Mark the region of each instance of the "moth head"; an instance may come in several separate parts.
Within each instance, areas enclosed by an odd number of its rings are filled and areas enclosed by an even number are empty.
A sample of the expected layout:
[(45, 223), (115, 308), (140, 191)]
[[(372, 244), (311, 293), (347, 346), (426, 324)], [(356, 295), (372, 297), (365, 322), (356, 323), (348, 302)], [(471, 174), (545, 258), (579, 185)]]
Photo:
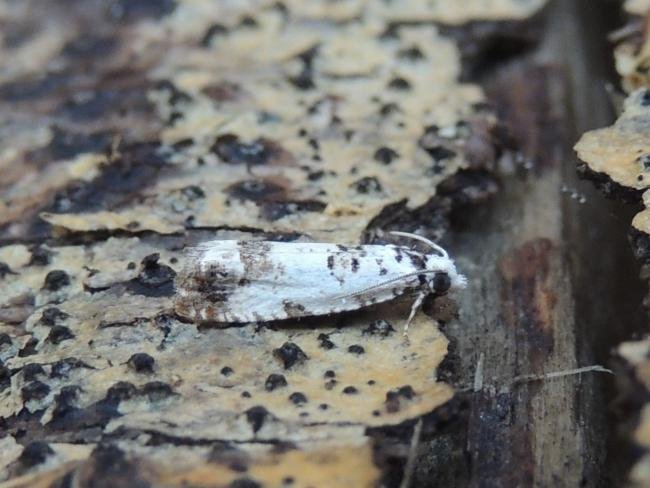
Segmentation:
[(427, 284), (432, 293), (439, 295), (443, 295), (453, 288), (465, 288), (467, 284), (466, 278), (456, 270), (453, 260), (449, 256), (445, 249), (430, 240), (418, 235), (404, 232), (392, 231), (391, 234), (399, 236), (414, 239), (423, 242), (429, 246), (437, 254), (429, 262), (428, 270), (431, 276), (427, 279)]
[(453, 263), (449, 259), (449, 265), (443, 270), (431, 270), (433, 271), (427, 282), (428, 287), (432, 293), (438, 296), (444, 295), (452, 289), (460, 288), (464, 288), (467, 282), (465, 277), (457, 272)]

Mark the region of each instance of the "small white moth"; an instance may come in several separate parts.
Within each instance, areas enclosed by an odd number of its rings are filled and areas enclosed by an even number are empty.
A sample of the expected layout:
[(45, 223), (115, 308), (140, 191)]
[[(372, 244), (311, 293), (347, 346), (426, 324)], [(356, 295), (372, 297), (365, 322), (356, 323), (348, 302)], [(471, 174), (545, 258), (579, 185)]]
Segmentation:
[(454, 264), (445, 250), (436, 244), (418, 235), (393, 231), (392, 234), (418, 240), (430, 246), (433, 253), (421, 253), (404, 246), (388, 245), (365, 245), (353, 247), (324, 243), (307, 243), (223, 240), (207, 242), (192, 251), (189, 265), (177, 278), (176, 314), (195, 322), (234, 323), (274, 320), (321, 315), (353, 310), (407, 295), (414, 295), (414, 302), (404, 328), (405, 333), (427, 294), (444, 294), (451, 288), (464, 288), (466, 279), (457, 272)]

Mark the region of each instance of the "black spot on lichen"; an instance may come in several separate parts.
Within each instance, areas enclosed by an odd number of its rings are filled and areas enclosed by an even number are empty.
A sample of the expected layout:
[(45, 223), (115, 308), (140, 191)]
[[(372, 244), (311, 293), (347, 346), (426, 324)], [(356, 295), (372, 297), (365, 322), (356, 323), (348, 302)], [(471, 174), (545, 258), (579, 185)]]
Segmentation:
[(57, 193), (48, 211), (56, 213), (71, 213), (110, 210), (117, 206), (123, 205), (134, 199), (141, 198), (144, 189), (156, 183), (160, 174), (167, 168), (171, 168), (161, 152), (159, 143), (140, 143), (120, 147), (120, 158), (103, 167), (102, 171), (96, 178), (89, 182), (76, 181)]
[(57, 291), (66, 286), (70, 286), (70, 277), (65, 271), (61, 270), (51, 270), (46, 276), (44, 280), (43, 288), (50, 291)]
[(118, 401), (127, 400), (133, 398), (137, 393), (137, 388), (131, 382), (120, 381), (111, 386), (107, 391), (106, 396), (106, 401)]
[(400, 77), (396, 77), (391, 80), (388, 85), (389, 90), (390, 89), (397, 90), (403, 90), (401, 91), (409, 90), (411, 87), (411, 83), (410, 85), (409, 81), (404, 78)]
[(50, 330), (50, 332), (47, 337), (45, 341), (57, 345), (63, 341), (75, 338), (75, 336), (70, 330), (69, 328), (61, 325), (54, 325)]
[(386, 398), (385, 403), (386, 409), (389, 413), (393, 413), (399, 411), (400, 407), (400, 397), (409, 400), (413, 399), (416, 394), (412, 387), (409, 385), (405, 385), (397, 389), (386, 392)]
[(295, 76), (289, 77), (288, 80), (293, 86), (301, 90), (310, 90), (315, 88), (313, 65), (314, 58), (317, 54), (318, 50), (317, 45), (299, 54), (297, 58), (302, 64), (300, 72)]
[(294, 343), (289, 342), (285, 342), (281, 347), (274, 350), (273, 352), (274, 356), (282, 361), (285, 369), (289, 369), (296, 364), (300, 364), (309, 359), (307, 355), (303, 352), (301, 348)]
[(234, 371), (231, 367), (228, 366), (224, 366), (220, 371), (221, 374), (226, 377), (231, 375), (235, 372)]
[(326, 390), (331, 390), (335, 387), (338, 382), (334, 379), (329, 379), (331, 380), (326, 381), (324, 386)]
[(0, 366), (0, 392), (4, 391), (6, 388), (10, 387), (11, 383), (11, 371), (7, 368), (1, 365)]
[(23, 348), (19, 351), (18, 356), (21, 357), (25, 357), (36, 354), (37, 353), (36, 348), (37, 345), (39, 341), (35, 337), (31, 337), (27, 342)]
[(322, 333), (318, 335), (317, 339), (320, 343), (319, 346), (324, 349), (329, 350), (335, 348), (336, 346), (330, 339), (328, 334)]
[(53, 253), (49, 250), (40, 246), (38, 246), (31, 249), (31, 255), (30, 260), (28, 264), (38, 266), (45, 266), (50, 264), (52, 255)]
[(116, 20), (130, 22), (134, 22), (148, 18), (157, 19), (170, 14), (175, 10), (176, 6), (175, 0), (112, 0), (109, 5), (108, 10), (111, 17)]
[(149, 401), (154, 402), (159, 401), (174, 395), (174, 393), (170, 385), (163, 382), (157, 381), (153, 381), (145, 384), (142, 388), (142, 393), (148, 397)]
[(257, 482), (249, 478), (239, 478), (232, 481), (228, 486), (228, 488), (261, 488), (262, 486)]
[(12, 102), (29, 101), (42, 99), (63, 88), (71, 82), (72, 73), (54, 72), (35, 77), (23, 78), (0, 85), (0, 98)]
[(44, 398), (48, 395), (50, 391), (50, 387), (46, 384), (40, 381), (36, 380), (31, 382), (24, 386), (21, 390), (21, 395), (24, 402), (27, 402), (33, 400), (40, 400)]
[(247, 421), (251, 426), (253, 433), (257, 433), (262, 427), (265, 421), (270, 414), (266, 408), (262, 406), (254, 406), (244, 412), (246, 416)]
[(202, 188), (196, 185), (189, 185), (181, 190), (181, 192), (189, 201), (193, 201), (205, 198), (205, 193)]
[(382, 163), (386, 165), (390, 164), (393, 160), (399, 157), (399, 154), (394, 150), (388, 147), (384, 146), (376, 150), (374, 154), (374, 160)]
[(271, 201), (265, 202), (261, 209), (261, 214), (263, 218), (272, 221), (278, 220), (288, 215), (304, 212), (315, 212), (320, 213), (326, 208), (327, 204), (317, 200), (296, 200), (294, 201)]
[(62, 421), (66, 416), (75, 415), (73, 414), (79, 410), (75, 405), (81, 388), (75, 385), (69, 385), (62, 388), (58, 394), (56, 395), (54, 400), (55, 406), (52, 417)]
[(345, 394), (352, 395), (352, 394), (356, 394), (358, 393), (358, 389), (356, 387), (352, 386), (347, 386), (341, 391)]
[(48, 456), (55, 454), (52, 448), (45, 442), (39, 441), (35, 441), (26, 445), (17, 461), (25, 468), (31, 468), (45, 462)]
[(255, 202), (272, 201), (279, 201), (285, 198), (285, 189), (279, 185), (267, 180), (258, 179), (256, 180), (248, 180), (239, 182), (229, 186), (225, 190), (231, 197), (241, 200), (250, 200)]
[(138, 467), (127, 459), (125, 454), (117, 445), (101, 443), (93, 451), (90, 457), (92, 469), (89, 470), (88, 476), (84, 481), (86, 486), (92, 486), (98, 488), (124, 487), (141, 488), (150, 488), (150, 483), (140, 478)]
[(54, 326), (59, 321), (65, 321), (70, 316), (56, 307), (48, 307), (43, 310), (39, 324), (50, 327)]
[(131, 293), (152, 297), (172, 296), (174, 293), (174, 287), (173, 282), (176, 275), (175, 271), (171, 268), (158, 262), (160, 257), (158, 253), (154, 253), (145, 257), (142, 261), (141, 266), (141, 270), (138, 276), (128, 282), (127, 287)]
[(456, 156), (456, 152), (443, 146), (438, 145), (431, 147), (425, 147), (425, 149), (432, 159), (438, 162), (455, 157)]
[(11, 270), (11, 269), (6, 263), (2, 262), (0, 262), (0, 279), (2, 279), (9, 274), (18, 274)]
[(52, 137), (48, 145), (30, 152), (29, 157), (29, 161), (39, 166), (44, 166), (53, 161), (73, 158), (79, 154), (93, 152), (101, 152), (109, 145), (113, 134), (106, 132), (98, 132), (90, 134), (83, 132), (73, 132), (69, 130), (65, 130), (57, 126), (52, 126)]
[(155, 362), (153, 357), (146, 353), (134, 353), (129, 359), (127, 363), (131, 369), (139, 373), (153, 373), (154, 365)]
[(352, 345), (348, 347), (348, 352), (355, 354), (360, 355), (365, 353), (365, 349), (360, 345)]
[(298, 406), (305, 404), (308, 400), (305, 394), (304, 394), (300, 392), (294, 392), (289, 396), (289, 400), (294, 404)]
[(363, 329), (362, 334), (365, 335), (377, 335), (385, 337), (396, 331), (391, 324), (385, 320), (381, 319), (371, 323), (367, 328)]
[(211, 149), (224, 163), (231, 164), (243, 164), (251, 166), (256, 165), (267, 164), (278, 152), (276, 147), (268, 141), (264, 139), (258, 139), (249, 143), (245, 143), (240, 141), (238, 136), (231, 134), (224, 134), (217, 138)]
[(385, 403), (386, 409), (389, 413), (394, 413), (400, 410), (400, 406), (399, 401), (399, 397), (398, 393), (393, 391), (389, 391), (386, 395)]
[(365, 177), (358, 180), (351, 185), (358, 192), (363, 194), (381, 192), (383, 188), (376, 177)]
[(201, 45), (204, 47), (209, 47), (213, 40), (228, 33), (228, 29), (224, 25), (217, 23), (210, 26), (206, 31), (201, 40)]
[(55, 362), (52, 366), (50, 373), (50, 378), (67, 378), (70, 372), (74, 369), (85, 368), (90, 369), (94, 369), (84, 362), (74, 357), (68, 357)]
[(86, 58), (101, 57), (109, 55), (115, 48), (117, 44), (115, 38), (109, 37), (96, 36), (91, 34), (82, 34), (65, 44), (61, 52), (65, 56), (69, 58)]
[(29, 363), (24, 365), (22, 369), (23, 377), (26, 382), (36, 380), (37, 376), (46, 374), (43, 368), (40, 364), (36, 363)]
[(286, 379), (284, 375), (278, 374), (273, 373), (268, 376), (265, 382), (265, 390), (269, 392), (279, 388), (286, 387), (288, 384)]
[(423, 59), (425, 57), (421, 50), (415, 45), (408, 48), (405, 48), (398, 51), (397, 54), (398, 58), (407, 59), (411, 61), (417, 61)]
[(410, 385), (406, 385), (404, 386), (403, 386), (398, 389), (398, 393), (403, 397), (410, 400), (411, 399), (415, 396), (415, 392), (411, 386)]
[(327, 378), (333, 378), (337, 375), (336, 374), (333, 370), (327, 370), (326, 372), (325, 370), (324, 377)]

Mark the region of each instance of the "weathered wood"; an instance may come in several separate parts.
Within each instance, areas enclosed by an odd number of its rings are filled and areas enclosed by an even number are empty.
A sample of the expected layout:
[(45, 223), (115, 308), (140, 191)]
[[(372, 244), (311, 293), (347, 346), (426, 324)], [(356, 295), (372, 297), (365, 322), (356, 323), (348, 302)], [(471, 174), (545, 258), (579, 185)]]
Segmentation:
[(461, 320), (445, 327), (454, 359), (448, 366), (456, 373), (455, 384), (465, 388), (466, 417), (456, 426), (448, 427), (421, 448), (420, 481), (431, 480), (441, 484), (456, 481), (468, 486), (606, 486), (623, 481), (630, 463), (628, 443), (617, 436), (616, 417), (608, 408), (607, 399), (615, 395), (613, 379), (605, 374), (594, 373), (526, 383), (512, 382), (517, 376), (565, 370), (596, 363), (609, 364), (612, 344), (641, 328), (644, 315), (640, 313), (641, 293), (634, 281), (639, 269), (621, 229), (628, 210), (605, 200), (590, 184), (577, 181), (571, 145), (586, 128), (608, 123), (613, 115), (604, 86), (606, 45), (601, 38), (615, 22), (616, 11), (579, 2), (556, 2), (548, 13), (544, 41), (528, 58), (490, 72), (483, 83), (521, 149), (524, 163), (510, 176), (504, 176), (492, 206), (459, 216), (451, 247), (459, 249), (470, 272), (471, 292), (460, 302)]

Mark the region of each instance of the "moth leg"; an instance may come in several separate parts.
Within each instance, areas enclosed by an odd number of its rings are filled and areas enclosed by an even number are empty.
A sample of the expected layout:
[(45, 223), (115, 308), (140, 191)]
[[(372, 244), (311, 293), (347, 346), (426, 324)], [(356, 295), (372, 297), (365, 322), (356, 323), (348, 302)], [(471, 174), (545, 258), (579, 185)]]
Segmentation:
[(412, 305), (410, 313), (408, 318), (404, 326), (403, 335), (408, 337), (408, 329), (411, 323), (422, 304), (427, 295), (425, 292), (421, 292), (416, 298)]

